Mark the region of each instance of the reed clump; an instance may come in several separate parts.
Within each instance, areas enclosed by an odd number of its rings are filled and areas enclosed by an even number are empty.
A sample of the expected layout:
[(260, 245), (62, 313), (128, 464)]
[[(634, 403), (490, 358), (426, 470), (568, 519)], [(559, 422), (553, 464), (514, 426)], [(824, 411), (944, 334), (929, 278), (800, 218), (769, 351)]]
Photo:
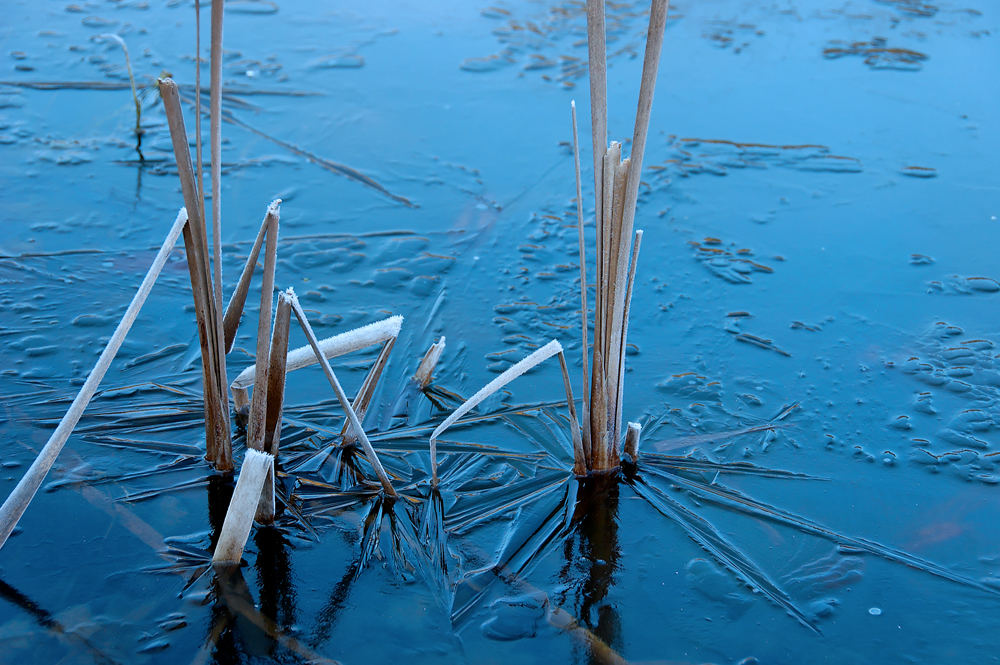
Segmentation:
[[(582, 426), (578, 421), (561, 346), (557, 350), (563, 369), (574, 449), (574, 473), (580, 476), (612, 472), (620, 468), (626, 347), (632, 293), (643, 232), (634, 228), (641, 171), (668, 8), (668, 0), (652, 0), (640, 89), (630, 154), (623, 158), (621, 142), (607, 140), (607, 105), (605, 16), (603, 0), (587, 0), (587, 19), (595, 205), (595, 300), (592, 323), (589, 319), (587, 265), (579, 146), (575, 102), (571, 104), (576, 189), (581, 297), (582, 385)], [(432, 475), (436, 482), (436, 441), (440, 432), (488, 396), (556, 352), (555, 339), (502, 374), (464, 403), (435, 430), (430, 439)], [(640, 428), (636, 423), (628, 423), (627, 450), (630, 460), (637, 459)], [(594, 333), (592, 345), (589, 331), (592, 326)]]

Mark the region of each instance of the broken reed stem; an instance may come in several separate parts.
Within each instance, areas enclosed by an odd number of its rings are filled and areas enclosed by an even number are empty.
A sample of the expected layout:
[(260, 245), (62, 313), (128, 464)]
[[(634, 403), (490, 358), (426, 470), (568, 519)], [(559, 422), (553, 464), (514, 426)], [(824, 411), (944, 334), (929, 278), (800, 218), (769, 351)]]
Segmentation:
[(227, 353), (231, 351), (244, 309), (256, 264), (267, 233), (268, 225), (268, 218), (266, 214), (246, 262), (236, 287), (233, 292), (225, 311), (223, 324), (224, 332), (224, 347)]
[(510, 367), (483, 387), (463, 403), (441, 423), (434, 429), (430, 437), (429, 444), (432, 472), (432, 484), (436, 485), (438, 481), (437, 472), (437, 452), (436, 445), (438, 437), (448, 428), (488, 397), (555, 354), (560, 355), (567, 400), (571, 416), (571, 426), (575, 450), (582, 449), (579, 427), (561, 344), (556, 339), (549, 342)]
[(98, 38), (107, 38), (117, 43), (121, 48), (124, 54), (127, 72), (134, 103), (136, 119), (135, 132), (137, 136), (141, 135), (141, 105), (139, 101), (129, 54), (126, 42), (118, 35), (113, 33), (100, 34)]
[(573, 470), (576, 475), (585, 475), (587, 471), (581, 432), (570, 381), (569, 374), (564, 352), (560, 350), (557, 355), (559, 360), (564, 386), (569, 414), (574, 457), (574, 465)]
[(256, 450), (263, 450), (266, 421), (267, 381), (270, 330), (277, 248), (280, 199), (276, 199), (269, 205), (266, 217), (267, 223), (267, 246), (261, 286), (261, 296), (256, 343), (254, 391), (252, 397), (248, 421), (248, 446)]
[(415, 373), (413, 379), (421, 389), (425, 389), (433, 379), (433, 374), (437, 364), (445, 348), (446, 342), (445, 336), (442, 336), (430, 347), (421, 360)]
[(291, 299), (287, 291), (279, 293), (270, 345), (267, 379), (267, 401), (265, 422), (264, 451), (277, 457), (280, 437), (286, 378), (286, 367), (290, 320)]
[(365, 432), (358, 418), (324, 354), (293, 290), (287, 290), (291, 300), (291, 306), (305, 333), (310, 345), (350, 422), (354, 431), (386, 494), (395, 498), (397, 494)]
[(90, 402), (137, 316), (187, 222), (186, 212), (182, 207), (137, 291), (108, 342), (71, 405), (29, 468), (0, 508), (0, 549), (4, 545), (34, 496)]
[(269, 475), (273, 476), (274, 459), (271, 455), (251, 449), (247, 449), (236, 485), (220, 534), (212, 560), (213, 564), (239, 564), (262, 496), (262, 491)]
[(575, 99), (571, 105), (576, 194), (578, 230), (578, 246), (580, 273), (581, 307), (582, 367), (582, 396), (583, 422), (587, 424), (583, 430), (583, 443), (584, 457), (589, 460), (591, 452), (589, 419), (589, 405), (590, 401), (589, 382), (590, 377), (588, 359), (589, 347), (588, 310), (586, 268), (586, 257), (584, 231), (580, 157)]
[(631, 462), (635, 465), (638, 461), (638, 447), (641, 435), (641, 425), (630, 421), (627, 425), (624, 447), (624, 454), (629, 457)]
[[(397, 337), (401, 328), (403, 317), (396, 315), (319, 341), (320, 348), (327, 359), (337, 357), (375, 345)], [(319, 362), (311, 346), (307, 344), (289, 352), (287, 359), (287, 373), (315, 364)], [(244, 390), (255, 384), (256, 366), (251, 364), (238, 375), (231, 385), (234, 391)]]
[[(625, 292), (622, 317), (622, 324), (618, 354), (618, 375), (616, 405), (616, 417), (615, 422), (619, 428), (622, 416), (626, 349), (632, 293), (635, 277), (636, 267), (643, 235), (643, 230), (636, 230), (634, 238), (631, 262), (629, 267), (627, 285)], [(618, 440), (617, 433), (614, 440)]]
[[(378, 382), (386, 365), (389, 356), (397, 338), (393, 337), (385, 342), (376, 359), (364, 380), (356, 396), (352, 406), (358, 417), (359, 421), (363, 422)], [(357, 439), (354, 435), (349, 423), (346, 419), (341, 431), (343, 445), (356, 443)]]
[(168, 122), (183, 195), (188, 213), (188, 223), (185, 227), (184, 236), (202, 356), (203, 380), (205, 385), (206, 457), (220, 470), (232, 470), (232, 462), (230, 432), (228, 426), (228, 394), (222, 381), (221, 370), (225, 363), (224, 351), (217, 346), (214, 332), (216, 315), (208, 266), (207, 245), (204, 223), (199, 211), (199, 201), (176, 83), (170, 78), (157, 81)]

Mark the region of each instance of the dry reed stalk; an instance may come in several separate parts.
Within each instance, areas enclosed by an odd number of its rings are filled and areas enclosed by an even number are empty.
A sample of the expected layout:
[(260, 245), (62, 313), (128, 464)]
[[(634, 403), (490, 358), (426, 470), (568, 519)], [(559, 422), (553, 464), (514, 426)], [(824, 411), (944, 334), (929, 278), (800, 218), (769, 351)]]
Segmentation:
[(602, 159), (607, 143), (607, 100), (605, 15), (604, 0), (587, 0), (587, 14), (588, 50), (592, 136), (596, 206), (595, 214), (599, 225), (604, 216), (602, 206), (604, 199), (603, 195), (604, 175), (602, 167)]
[(627, 425), (627, 429), (625, 437), (624, 452), (630, 459), (633, 464), (638, 463), (638, 447), (641, 435), (641, 425), (630, 421)]
[[(319, 345), (325, 357), (329, 359), (378, 344), (397, 337), (403, 320), (403, 316), (394, 316), (321, 340)], [(256, 365), (250, 365), (239, 374), (230, 386), (234, 397), (234, 407), (238, 411), (249, 406), (248, 388), (255, 384), (256, 372)], [(286, 372), (291, 372), (315, 364), (319, 362), (311, 346), (307, 344), (288, 353), (286, 364)]]
[(200, 0), (195, 0), (195, 32), (196, 36), (195, 53), (195, 119), (197, 187), (199, 194), (200, 210), (201, 218), (205, 219), (203, 154), (202, 147), (201, 114), (201, 80), (200, 33)]
[(219, 470), (231, 470), (232, 464), (230, 432), (228, 426), (228, 396), (219, 370), (225, 363), (224, 351), (216, 345), (214, 316), (216, 316), (208, 267), (207, 245), (204, 224), (199, 212), (199, 200), (176, 83), (169, 78), (159, 80), (158, 84), (168, 122), (184, 199), (188, 213), (188, 222), (184, 230), (185, 245), (195, 307), (196, 319), (201, 347), (205, 398), (206, 434), (206, 456)]
[[(359, 421), (363, 422), (378, 382), (383, 372), (389, 356), (397, 338), (391, 338), (385, 342), (359, 389), (352, 406), (358, 417)], [(341, 431), (343, 445), (355, 444), (358, 439), (354, 435), (349, 421), (345, 421)]]
[(81, 418), (144, 303), (187, 222), (186, 210), (181, 209), (137, 291), (108, 342), (71, 405), (29, 468), (0, 508), (0, 549), (4, 545), (62, 450), (68, 438)]
[(582, 453), (582, 440), (579, 423), (576, 416), (575, 406), (562, 347), (558, 340), (552, 340), (510, 367), (478, 391), (463, 403), (439, 425), (432, 432), (429, 443), (432, 471), (432, 484), (438, 484), (436, 445), (439, 435), (488, 397), (528, 371), (554, 355), (559, 355), (564, 385), (570, 416), (571, 430), (575, 457), (578, 450)]
[(571, 107), (576, 193), (578, 232), (578, 246), (580, 273), (581, 303), (582, 371), (582, 413), (583, 422), (588, 424), (583, 429), (582, 441), (585, 459), (589, 461), (591, 453), (589, 405), (590, 401), (589, 382), (590, 378), (588, 358), (589, 348), (589, 340), (588, 317), (589, 313), (587, 293), (586, 256), (585, 246), (580, 157), (575, 100), (572, 100)]
[(639, 96), (630, 157), (632, 165), (629, 172), (624, 222), (630, 230), (633, 226), (645, 146), (648, 130), (651, 108), (664, 36), (666, 18), (669, 4), (668, 0), (652, 0)]
[[(263, 451), (276, 458), (278, 454), (285, 389), (285, 370), (290, 318), (290, 298), (286, 292), (279, 294), (269, 349), (269, 363), (266, 378), (266, 399), (263, 441)], [(273, 524), (275, 517), (275, 474), (272, 470), (265, 479), (256, 511), (255, 520), (262, 524)]]
[[(223, 320), (222, 298), (221, 245), (221, 94), (222, 90), (221, 77), (223, 9), (223, 0), (212, 0), (211, 13), (210, 76), (210, 136), (212, 203), (212, 242), (213, 274), (216, 346), (220, 349), (226, 349)], [(225, 351), (221, 352), (220, 376), (220, 386), (225, 387), (228, 383), (225, 361)], [(200, 183), (202, 198), (202, 217), (204, 220), (204, 194), (203, 183)], [(195, 94), (200, 103), (201, 89), (199, 85)], [(199, 153), (199, 172), (202, 168), (201, 157)], [(225, 411), (228, 426), (228, 407)], [(199, 142), (201, 137), (199, 130)]]
[(264, 450), (277, 458), (280, 437), (285, 388), (287, 352), (289, 335), (291, 298), (286, 291), (279, 294), (275, 315), (269, 353), (269, 365), (267, 375), (267, 401), (265, 423)]
[(336, 395), (346, 413), (350, 423), (386, 494), (395, 498), (397, 494), (390, 481), (356, 414), (333, 371), (292, 289), (288, 289), (291, 301), (291, 306), (303, 329), (313, 351)]
[(423, 357), (413, 377), (413, 381), (422, 389), (426, 388), (432, 380), (434, 371), (445, 348), (446, 343), (446, 339), (443, 335), (430, 347)]
[(214, 564), (239, 565), (262, 494), (262, 490), (268, 477), (273, 475), (274, 457), (268, 454), (251, 449), (247, 449), (237, 482), (220, 534), (212, 560)]
[(267, 233), (268, 225), (268, 218), (266, 214), (246, 262), (236, 287), (233, 292), (225, 311), (223, 323), (224, 333), (224, 348), (227, 353), (231, 351), (244, 309), (256, 264)]
[(276, 199), (269, 205), (266, 217), (268, 226), (267, 235), (267, 246), (262, 277), (261, 296), (256, 344), (254, 389), (251, 402), (247, 428), (248, 434), (248, 446), (256, 450), (263, 450), (266, 427), (267, 379), (270, 331), (276, 261), (280, 204), (280, 199)]
[[(637, 263), (644, 231), (636, 230), (634, 237), (631, 262), (629, 267), (623, 307), (621, 317), (621, 328), (617, 359), (617, 393), (615, 411), (615, 419), (616, 427), (620, 428), (622, 414), (626, 347), (630, 313), (631, 301)], [(619, 437), (619, 432), (616, 431), (615, 442)]]

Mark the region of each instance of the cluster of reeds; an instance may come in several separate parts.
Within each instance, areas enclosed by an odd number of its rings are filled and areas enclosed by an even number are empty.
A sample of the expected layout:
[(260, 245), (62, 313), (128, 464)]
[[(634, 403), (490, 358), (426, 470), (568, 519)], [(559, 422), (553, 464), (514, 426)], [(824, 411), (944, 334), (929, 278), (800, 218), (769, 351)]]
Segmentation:
[[(226, 356), (232, 348), (261, 251), (266, 247), (263, 264), (255, 364), (237, 377), (232, 386), (238, 414), (247, 414), (247, 452), (214, 558), (217, 563), (238, 563), (253, 521), (269, 524), (275, 517), (274, 464), (278, 451), (287, 372), (319, 362), (347, 416), (341, 444), (360, 444), (385, 494), (395, 498), (396, 492), (361, 425), (400, 328), (402, 317), (394, 317), (319, 341), (291, 288), (279, 295), (272, 326), (280, 208), (280, 199), (270, 203), (255, 241), (225, 310), (222, 305), (221, 237), (221, 72), (223, 0), (213, 0), (210, 59), (210, 135), (212, 203), (212, 250), (210, 255), (206, 219), (201, 137), (200, 73), (195, 75), (196, 163), (194, 167), (177, 84), (169, 77), (157, 81), (172, 141), (184, 204), (146, 276), (81, 390), (32, 465), (0, 509), (0, 548), (5, 543), (91, 401), (179, 237), (183, 234), (201, 353), (207, 459), (218, 471), (229, 472), (234, 469)], [(352, 405), (349, 401), (327, 359), (378, 344), (383, 346)], [(413, 381), (422, 388), (428, 384), (445, 344), (442, 336), (423, 357)], [(310, 346), (287, 352), (291, 312), (301, 324)], [(200, 42), (200, 17), (195, 31)], [(251, 400), (246, 391), (253, 385)], [(200, 72), (200, 49), (196, 59)]]
[[(632, 291), (643, 230), (633, 230), (643, 158), (668, 8), (668, 0), (652, 0), (638, 104), (630, 155), (622, 160), (622, 144), (616, 141), (607, 142), (607, 103), (605, 13), (603, 0), (586, 0), (594, 167), (596, 250), (594, 329), (593, 346), (590, 345), (587, 268), (580, 162), (575, 102), (571, 104), (576, 183), (581, 296), (581, 324), (583, 379), (583, 427), (578, 421), (561, 345), (554, 340), (514, 365), (464, 403), (432, 433), (430, 442), (433, 477), (436, 482), (436, 441), (440, 433), (481, 401), (552, 355), (559, 355), (567, 397), (574, 450), (574, 472), (578, 475), (609, 472), (619, 468), (626, 346)], [(627, 424), (625, 451), (635, 460), (641, 428), (636, 422)]]

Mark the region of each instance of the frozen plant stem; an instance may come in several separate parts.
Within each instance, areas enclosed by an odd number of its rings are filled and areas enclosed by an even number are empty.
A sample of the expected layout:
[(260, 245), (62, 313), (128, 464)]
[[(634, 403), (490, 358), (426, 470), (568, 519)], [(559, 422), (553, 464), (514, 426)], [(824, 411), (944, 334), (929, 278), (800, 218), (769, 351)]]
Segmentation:
[(419, 385), (420, 389), (426, 388), (432, 380), (434, 371), (445, 348), (446, 343), (446, 339), (443, 335), (430, 347), (423, 357), (412, 379)]
[(258, 258), (266, 236), (269, 222), (266, 214), (235, 289), (228, 304), (223, 318), (224, 338), (224, 348), (227, 353), (231, 351), (244, 309), (246, 300)]
[(264, 442), (265, 436), (269, 354), (269, 341), (276, 261), (279, 214), (281, 200), (277, 199), (270, 204), (266, 217), (267, 223), (267, 244), (262, 278), (260, 306), (256, 341), (254, 390), (251, 401), (248, 422), (248, 446), (255, 450), (264, 450)]
[(220, 470), (232, 470), (231, 438), (228, 423), (228, 394), (222, 381), (221, 368), (225, 363), (225, 351), (216, 345), (215, 326), (216, 312), (212, 295), (212, 286), (208, 266), (208, 253), (204, 222), (200, 215), (200, 205), (177, 88), (172, 79), (160, 79), (158, 85), (167, 117), (184, 200), (188, 214), (188, 223), (185, 227), (184, 236), (202, 356), (206, 425), (206, 457)]
[[(590, 385), (584, 387), (584, 420), (590, 439), (584, 438), (585, 467), (591, 472), (609, 472), (619, 466), (626, 347), (631, 299), (642, 231), (633, 232), (638, 192), (652, 103), (668, 8), (668, 0), (652, 0), (638, 104), (630, 155), (623, 160), (620, 143), (613, 141), (607, 146), (606, 44), (603, 0), (587, 0), (587, 18), (595, 188), (596, 270), (593, 351), (589, 374)], [(578, 222), (580, 229), (581, 281), (585, 282), (582, 210), (579, 173), (577, 174)], [(574, 110), (574, 151), (579, 172), (578, 143)], [(588, 343), (587, 324), (584, 320), (582, 335), (585, 351)], [(586, 287), (581, 290), (582, 308), (586, 311)]]
[(30, 467), (0, 508), (0, 549), (4, 545), (63, 448), (68, 438), (81, 418), (137, 316), (187, 222), (186, 210), (181, 209), (130, 304), (86, 380), (67, 411)]
[(212, 560), (213, 564), (232, 565), (239, 564), (262, 496), (262, 491), (269, 476), (273, 476), (274, 457), (266, 453), (248, 449), (245, 456)]
[(437, 470), (437, 439), (444, 431), (488, 397), (555, 354), (559, 356), (570, 419), (571, 433), (574, 450), (574, 470), (581, 469), (582, 449), (582, 438), (567, 368), (561, 344), (556, 340), (552, 340), (510, 367), (483, 387), (463, 403), (439, 425), (435, 428), (430, 437), (429, 444), (432, 472), (432, 484), (436, 485), (438, 481)]
[[(224, 334), (222, 302), (221, 243), (221, 73), (222, 47), (223, 0), (212, 0), (211, 13), (210, 78), (210, 132), (211, 154), (212, 219), (214, 307), (216, 312), (215, 325), (216, 347), (229, 350), (224, 341)], [(223, 350), (220, 371), (221, 385), (224, 391), (228, 382)], [(199, 182), (202, 195), (202, 217), (204, 220), (204, 194), (203, 183)], [(201, 89), (198, 85), (197, 100), (201, 100)], [(228, 426), (228, 398), (225, 412)], [(199, 154), (199, 171), (202, 167), (201, 158)], [(197, 67), (200, 73), (200, 60)], [(200, 122), (200, 110), (197, 115)]]
[(297, 317), (318, 360), (330, 384), (347, 415), (349, 421), (384, 490), (388, 496), (396, 498), (397, 494), (390, 481), (356, 414), (333, 371), (317, 340), (312, 328), (293, 291), (289, 288), (292, 309)]

